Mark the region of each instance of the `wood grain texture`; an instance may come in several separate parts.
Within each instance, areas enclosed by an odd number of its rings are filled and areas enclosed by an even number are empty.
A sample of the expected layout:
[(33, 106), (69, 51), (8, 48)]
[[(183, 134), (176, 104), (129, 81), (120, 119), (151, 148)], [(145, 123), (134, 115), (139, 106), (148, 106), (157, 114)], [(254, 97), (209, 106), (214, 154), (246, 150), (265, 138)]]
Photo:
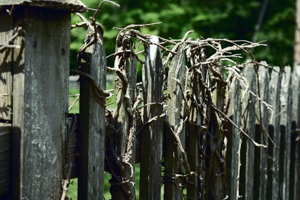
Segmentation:
[[(105, 97), (98, 93), (97, 92), (92, 82), (88, 79), (82, 76), (80, 78), (80, 109), (79, 142), (79, 162), (78, 185), (78, 200), (103, 199), (104, 163), (104, 154), (105, 150), (104, 146), (105, 134)], [(88, 46), (80, 56), (80, 70), (92, 76), (96, 82), (96, 83), (101, 89), (105, 90), (106, 86), (106, 58), (101, 31), (99, 27), (99, 31), (97, 28), (97, 39), (92, 45)], [(94, 37), (93, 31), (89, 29), (87, 33), (84, 46), (88, 44), (90, 40)]]
[(269, 134), (270, 134), (273, 141), (274, 141), (275, 145), (272, 144), (272, 142), (269, 142), (269, 145), (271, 145), (270, 153), (272, 157), (272, 169), (273, 173), (269, 175), (268, 179), (271, 179), (272, 183), (272, 190), (271, 188), (272, 193), (268, 199), (278, 199), (279, 195), (279, 162), (280, 158), (279, 158), (280, 136), (280, 116), (279, 114), (281, 110), (280, 99), (281, 83), (280, 68), (278, 67), (274, 67), (272, 72), (271, 75), (269, 94), (269, 104), (272, 106), (273, 110), (269, 117)]
[[(207, 137), (211, 139), (210, 145), (210, 149), (211, 157), (209, 161), (209, 166), (211, 166), (211, 176), (210, 180), (212, 184), (211, 189), (211, 198), (217, 200), (223, 200), (225, 197), (225, 173), (226, 169), (222, 152), (224, 148), (224, 121), (220, 121), (220, 117), (224, 117), (220, 114), (215, 112), (210, 114), (211, 120), (209, 128), (210, 132)], [(225, 88), (220, 82), (216, 82), (216, 87), (212, 94), (212, 99), (213, 103), (220, 111), (224, 112)], [(224, 71), (223, 67), (220, 65), (214, 67), (214, 70), (220, 73), (222, 78), (223, 78)]]
[[(140, 199), (150, 200), (161, 199), (161, 176), (162, 154), (163, 128), (163, 124), (162, 119), (158, 118), (158, 119), (150, 123), (148, 127), (146, 127), (141, 136), (141, 153), (140, 157), (141, 163), (140, 192)], [(158, 103), (163, 102), (163, 72), (162, 59), (161, 54), (159, 48), (155, 45), (149, 45), (148, 47), (142, 74), (143, 82), (143, 94), (144, 104), (143, 119), (144, 123), (145, 123), (154, 117), (161, 115), (163, 111), (162, 105)], [(159, 42), (157, 37), (152, 37), (151, 41), (155, 43)], [(158, 104), (148, 105), (146, 104), (156, 103)]]
[[(240, 147), (241, 143), (240, 130), (235, 127), (235, 126), (230, 124), (229, 131), (230, 131), (227, 137), (227, 152), (226, 156), (227, 162), (227, 169), (228, 179), (227, 190), (228, 198), (233, 200), (237, 200), (239, 196), (239, 190), (236, 188), (239, 188), (239, 184), (240, 152)], [(240, 128), (241, 118), (241, 104), (240, 93), (241, 89), (240, 88), (239, 81), (234, 78), (230, 86), (231, 91), (230, 96), (231, 100), (228, 112), (228, 116), (230, 116), (235, 124)]]
[[(179, 84), (174, 79), (178, 80), (182, 86), (182, 89), (184, 89), (186, 72), (184, 51), (180, 48), (177, 53), (172, 60), (169, 68), (168, 81), (168, 87), (167, 92), (169, 96), (167, 100), (167, 107), (168, 121), (170, 125), (173, 130), (174, 134), (177, 134), (180, 139), (184, 148), (185, 140), (185, 136), (184, 107), (185, 105), (182, 94), (182, 91)], [(165, 175), (164, 198), (171, 200), (178, 200), (183, 198), (182, 183), (180, 179), (176, 174), (184, 174), (183, 166), (179, 161), (180, 159), (177, 147), (174, 144), (174, 137), (170, 131), (166, 131), (165, 154)]]
[[(247, 64), (243, 72), (247, 78), (248, 82), (248, 90), (245, 96), (242, 100), (242, 112), (244, 116), (244, 123), (245, 131), (253, 140), (255, 136), (255, 119), (256, 121), (255, 112), (255, 103), (256, 99), (249, 91), (256, 93), (256, 75), (253, 64)], [(245, 199), (253, 199), (253, 191), (254, 187), (253, 183), (254, 177), (254, 144), (248, 139), (244, 138), (242, 142), (244, 143), (241, 145), (246, 145), (245, 164), (245, 174), (242, 175), (245, 177), (245, 189), (244, 187), (245, 194), (241, 193), (240, 195), (244, 195)]]
[[(113, 176), (110, 182), (112, 183), (110, 191), (113, 199), (135, 199), (135, 190), (134, 186), (135, 182), (135, 154), (136, 140), (135, 136), (136, 132), (136, 110), (133, 110), (134, 104), (136, 100), (136, 82), (137, 76), (136, 72), (137, 68), (137, 61), (135, 55), (131, 53), (117, 55), (115, 58), (115, 69), (117, 69), (117, 76), (115, 80), (116, 106), (113, 116), (116, 122), (116, 127), (120, 133), (115, 136), (118, 144), (115, 144), (118, 156), (121, 159), (117, 162), (123, 163), (118, 166), (112, 167), (119, 178), (120, 176), (123, 181), (127, 180), (125, 185), (120, 186), (120, 180), (118, 180)], [(130, 44), (130, 39), (127, 35), (120, 33), (117, 38), (116, 52), (122, 52), (131, 49)]]
[[(194, 70), (191, 78), (190, 85), (191, 94), (194, 94), (189, 101), (189, 106), (191, 111), (190, 113), (189, 120), (190, 122), (187, 127), (187, 142), (188, 159), (191, 171), (196, 173), (188, 178), (187, 190), (187, 194), (190, 198), (194, 199), (198, 199), (199, 197), (200, 179), (198, 175), (200, 174), (200, 153), (199, 151), (200, 145), (199, 143), (201, 131), (200, 126), (201, 128), (201, 111), (199, 105), (201, 97), (200, 88), (200, 74)], [(191, 61), (191, 67), (196, 64), (194, 57)]]
[(284, 173), (282, 189), (283, 191), (283, 199), (290, 199), (289, 197), (290, 181), (290, 165), (291, 143), (291, 114), (290, 114), (292, 110), (292, 80), (291, 67), (285, 67), (284, 69), (284, 73), (282, 73), (281, 87), (282, 87), (280, 99), (281, 101), (281, 107), (282, 111), (280, 119), (280, 122), (281, 126), (284, 126), (285, 143), (284, 156)]
[[(262, 100), (256, 102), (256, 112), (258, 116), (260, 127), (260, 144), (268, 145), (268, 115), (269, 117), (268, 109), (264, 103), (268, 103), (269, 101), (269, 85), (270, 79), (268, 69), (263, 66), (259, 65), (261, 66), (258, 66), (258, 80), (259, 98)], [(267, 149), (264, 149), (260, 148), (260, 175), (259, 179), (260, 179), (259, 195), (259, 199), (264, 200), (266, 199), (267, 180), (268, 162), (268, 153)], [(265, 62), (261, 62), (262, 65), (267, 65), (267, 63)]]
[[(6, 120), (11, 121), (12, 103), (12, 50), (8, 49), (1, 53), (0, 54), (0, 120)], [(11, 17), (9, 17), (8, 13), (4, 11), (0, 11), (0, 44), (6, 44), (12, 35), (13, 29), (13, 21)]]
[(23, 37), (18, 38), (18, 43), (22, 48), (14, 50), (13, 87), (13, 154), (14, 158), (13, 175), (14, 182), (13, 195), (13, 199), (59, 199), (62, 191), (61, 183), (63, 176), (65, 135), (66, 127), (66, 118), (68, 110), (68, 87), (69, 65), (70, 27), (70, 13), (66, 12), (59, 12), (51, 10), (43, 10), (32, 8), (20, 8), (18, 12), (23, 19), (27, 19), (23, 25), (26, 33)]

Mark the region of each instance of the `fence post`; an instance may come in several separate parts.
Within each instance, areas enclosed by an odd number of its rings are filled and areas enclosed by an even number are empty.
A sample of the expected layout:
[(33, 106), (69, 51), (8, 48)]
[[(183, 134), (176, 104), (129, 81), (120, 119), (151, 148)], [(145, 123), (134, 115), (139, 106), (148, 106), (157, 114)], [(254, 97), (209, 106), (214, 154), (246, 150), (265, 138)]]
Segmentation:
[[(255, 133), (255, 103), (256, 99), (251, 92), (256, 93), (256, 75), (255, 70), (253, 64), (249, 64), (245, 66), (244, 73), (247, 78), (249, 86), (247, 92), (245, 96), (242, 100), (242, 107), (243, 123), (244, 129), (250, 138), (254, 139)], [(242, 141), (241, 156), (242, 165), (243, 171), (241, 168), (241, 180), (240, 184), (241, 188), (241, 193), (240, 195), (244, 196), (246, 200), (253, 199), (253, 191), (254, 169), (254, 146), (253, 142), (249, 139), (244, 137)], [(243, 184), (243, 180), (245, 181)]]
[(279, 154), (280, 140), (280, 116), (279, 114), (281, 109), (280, 100), (281, 83), (280, 72), (280, 68), (278, 67), (273, 67), (273, 69), (271, 75), (271, 80), (269, 86), (269, 104), (272, 106), (273, 110), (269, 117), (269, 133), (274, 143), (274, 145), (270, 140), (269, 144), (270, 148), (269, 154), (271, 155), (272, 159), (272, 163), (271, 167), (270, 172), (268, 175), (268, 179), (271, 179), (272, 183), (271, 184), (271, 195), (268, 191), (267, 195), (267, 199), (272, 199), (277, 200), (279, 196), (279, 162), (280, 158)]
[(284, 145), (285, 143), (284, 154), (283, 181), (282, 190), (283, 194), (282, 198), (285, 199), (289, 199), (290, 175), (290, 165), (291, 143), (291, 118), (292, 106), (292, 102), (291, 73), (291, 66), (290, 68), (289, 66), (284, 68), (284, 73), (282, 74), (282, 78), (281, 87), (282, 85), (281, 95), (280, 100), (281, 98), (281, 107), (282, 111), (280, 121), (281, 126), (284, 126), (284, 136), (285, 140)]
[(173, 134), (176, 134), (180, 139), (182, 145), (184, 146), (185, 142), (185, 125), (184, 121), (185, 103), (183, 99), (183, 95), (185, 87), (185, 78), (186, 74), (185, 57), (182, 47), (179, 47), (178, 53), (174, 57), (171, 62), (169, 69), (168, 78), (168, 88), (167, 90), (168, 94), (167, 105), (168, 123), (170, 124), (172, 131), (170, 130), (166, 132), (165, 151), (165, 173), (164, 178), (165, 182), (164, 193), (164, 199), (172, 200), (183, 199), (183, 186), (184, 186), (180, 177), (175, 174), (184, 174), (182, 163), (179, 162), (180, 158), (180, 154), (176, 145), (174, 145), (175, 142)]
[(241, 112), (240, 114), (241, 109), (240, 88), (239, 80), (234, 78), (230, 86), (230, 93), (228, 94), (231, 101), (228, 110), (228, 116), (232, 118), (232, 120), (235, 125), (229, 125), (229, 133), (227, 137), (227, 148), (226, 159), (228, 164), (227, 166), (228, 184), (227, 182), (228, 190), (228, 199), (237, 200), (239, 197), (239, 189), (240, 155), (240, 147), (241, 143), (240, 130), (236, 127), (240, 127), (241, 119)]
[(294, 66), (292, 84), (293, 84), (292, 89), (293, 87), (293, 95), (292, 100), (293, 98), (292, 111), (292, 141), (291, 146), (292, 148), (291, 153), (292, 157), (291, 164), (292, 169), (291, 170), (291, 184), (292, 182), (291, 189), (291, 195), (294, 195), (290, 198), (295, 200), (299, 198), (300, 198), (300, 148), (299, 139), (298, 139), (300, 135), (299, 133), (300, 125), (300, 76), (300, 66), (298, 65), (299, 66)]
[(13, 144), (13, 167), (12, 171), (13, 177), (12, 199), (60, 199), (62, 189), (61, 185), (63, 178), (63, 174), (65, 146), (66, 119), (68, 111), (68, 88), (69, 66), (70, 30), (70, 11), (58, 11), (54, 9), (43, 9), (35, 7), (16, 7), (12, 14), (15, 16), (15, 23), (17, 27), (20, 22), (25, 33), (17, 39), (17, 44), (21, 47), (14, 50), (13, 81), (13, 122), (12, 126)]
[(89, 29), (82, 49), (85, 48), (84, 52), (80, 52), (78, 58), (80, 70), (85, 73), (93, 77), (95, 83), (85, 76), (81, 75), (80, 78), (80, 117), (78, 141), (79, 141), (79, 164), (78, 171), (79, 169), (78, 178), (78, 200), (103, 199), (104, 154), (105, 122), (105, 96), (97, 91), (95, 84), (103, 90), (106, 88), (106, 57), (103, 43), (102, 34), (99, 26), (96, 31), (97, 33), (97, 39), (92, 45), (88, 46), (87, 45), (94, 36), (94, 30)]
[[(135, 136), (136, 132), (136, 112), (134, 106), (136, 99), (136, 77), (137, 61), (135, 55), (132, 53), (127, 53), (123, 54), (120, 54), (115, 57), (115, 67), (117, 76), (115, 82), (116, 104), (116, 109), (114, 112), (114, 117), (119, 133), (117, 137), (118, 142), (117, 147), (117, 153), (120, 158), (121, 166), (113, 166), (118, 168), (114, 169), (118, 176), (122, 178), (123, 181), (128, 183), (121, 183), (114, 175), (110, 181), (112, 183), (111, 188), (112, 199), (120, 200), (125, 199), (135, 199), (135, 190), (134, 186), (135, 178), (135, 146), (136, 140)], [(130, 38), (121, 31), (117, 38), (116, 53), (130, 50)]]
[[(11, 119), (12, 115), (11, 116), (12, 104), (12, 51), (11, 49), (8, 49), (0, 51), (0, 74), (2, 78), (0, 80), (0, 100), (1, 98), (0, 105), (0, 120), (4, 122), (6, 121), (11, 123)], [(0, 44), (3, 44), (8, 43), (9, 40), (12, 35), (13, 31), (13, 20), (6, 11), (2, 10), (0, 12), (0, 31), (1, 29), (0, 36)]]
[[(260, 131), (258, 131), (259, 136), (260, 140), (258, 142), (267, 146), (268, 144), (268, 109), (266, 105), (264, 104), (269, 102), (269, 83), (270, 79), (268, 69), (261, 65), (266, 65), (267, 67), (267, 63), (263, 61), (258, 67), (258, 77), (257, 89), (259, 93), (259, 98), (262, 100), (257, 101), (256, 104), (256, 109), (257, 123), (258, 121)], [(259, 169), (260, 173), (259, 182), (259, 192), (258, 199), (263, 200), (267, 199), (266, 198), (267, 175), (268, 161), (268, 149), (262, 148), (255, 148), (258, 149), (260, 153), (259, 158), (260, 156), (260, 164)]]

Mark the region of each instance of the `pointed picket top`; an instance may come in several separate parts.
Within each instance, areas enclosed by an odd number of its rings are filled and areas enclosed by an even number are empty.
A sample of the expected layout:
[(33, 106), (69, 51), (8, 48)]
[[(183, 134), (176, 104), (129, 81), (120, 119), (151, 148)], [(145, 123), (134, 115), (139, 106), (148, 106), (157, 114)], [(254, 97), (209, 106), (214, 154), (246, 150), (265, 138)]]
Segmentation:
[(87, 7), (79, 0), (0, 0), (0, 6), (14, 6), (18, 5), (19, 6), (32, 6), (39, 7), (56, 9), (61, 10), (65, 10), (73, 12), (85, 12), (87, 11)]

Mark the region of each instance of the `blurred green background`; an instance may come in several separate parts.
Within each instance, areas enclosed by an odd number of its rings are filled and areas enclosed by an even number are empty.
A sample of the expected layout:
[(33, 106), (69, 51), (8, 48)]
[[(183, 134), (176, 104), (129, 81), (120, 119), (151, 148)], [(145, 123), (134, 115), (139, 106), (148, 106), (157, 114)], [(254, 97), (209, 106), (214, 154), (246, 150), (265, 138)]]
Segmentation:
[[(192, 30), (196, 31), (189, 36), (195, 38), (225, 38), (233, 40), (238, 40), (242, 39), (252, 41), (266, 41), (267, 47), (257, 47), (253, 53), (257, 61), (265, 60), (272, 66), (284, 66), (293, 64), (294, 35), (295, 25), (295, 0), (280, 0), (276, 1), (260, 0), (252, 0), (248, 1), (242, 0), (197, 0), (153, 0), (149, 1), (121, 0), (115, 0), (121, 7), (117, 8), (110, 4), (105, 3), (96, 20), (104, 26), (104, 44), (107, 56), (114, 53), (115, 45), (115, 41), (118, 31), (111, 28), (116, 27), (122, 28), (130, 24), (143, 24), (157, 22), (162, 22), (162, 24), (139, 29), (143, 34), (158, 35), (165, 38), (169, 38), (178, 39), (182, 38), (187, 31)], [(83, 43), (86, 32), (86, 28), (76, 28), (71, 31), (71, 68), (77, 69), (77, 54)], [(68, 197), (77, 200), (77, 179), (74, 179), (72, 184), (69, 187)], [(101, 1), (98, 0), (81, 0), (87, 7), (96, 9)], [(105, 199), (110, 199), (109, 188), (109, 183), (110, 175), (105, 172)], [(79, 103), (78, 101), (70, 112), (75, 113), (79, 113)], [(72, 24), (81, 21), (78, 16), (72, 14)], [(113, 56), (107, 60), (107, 65), (113, 67)], [(88, 18), (93, 15), (93, 11), (88, 11), (84, 16)], [(108, 81), (107, 89), (113, 88), (113, 83)], [(69, 94), (76, 94), (80, 91), (71, 89)], [(70, 105), (76, 99), (70, 96)], [(264, 13), (261, 18), (261, 23), (258, 23), (260, 14)], [(116, 104), (111, 104), (108, 108), (113, 109)], [(136, 173), (140, 173), (138, 164), (136, 167)], [(261, 10), (265, 2), (265, 13)], [(138, 194), (138, 178), (137, 181), (137, 196)]]
[[(115, 41), (118, 31), (111, 28), (116, 27), (122, 28), (130, 24), (140, 24), (156, 22), (161, 22), (163, 24), (140, 29), (142, 33), (146, 34), (157, 35), (166, 38), (170, 37), (176, 39), (182, 38), (188, 30), (196, 31), (190, 35), (194, 38), (226, 38), (234, 40), (241, 39), (252, 41), (254, 39), (258, 41), (266, 40), (267, 47), (256, 48), (254, 52), (255, 57), (258, 61), (265, 60), (272, 66), (293, 65), (293, 53), (295, 18), (295, 0), (279, 0), (275, 1), (261, 0), (201, 0), (146, 0), (142, 1), (130, 0), (115, 0), (121, 7), (117, 8), (110, 4), (105, 3), (97, 17), (97, 21), (104, 26), (104, 44), (107, 55), (114, 53), (115, 45)], [(83, 42), (85, 35), (85, 28), (78, 28), (71, 31), (71, 67), (76, 69), (76, 56)], [(83, 3), (90, 8), (97, 8), (99, 4), (100, 0), (82, 0)], [(259, 31), (255, 34), (261, 9), (265, 1), (266, 7)], [(72, 18), (73, 23), (81, 21), (75, 14)], [(108, 59), (108, 66), (113, 66), (113, 57)], [(89, 11), (83, 14), (87, 17), (92, 15), (94, 11)]]

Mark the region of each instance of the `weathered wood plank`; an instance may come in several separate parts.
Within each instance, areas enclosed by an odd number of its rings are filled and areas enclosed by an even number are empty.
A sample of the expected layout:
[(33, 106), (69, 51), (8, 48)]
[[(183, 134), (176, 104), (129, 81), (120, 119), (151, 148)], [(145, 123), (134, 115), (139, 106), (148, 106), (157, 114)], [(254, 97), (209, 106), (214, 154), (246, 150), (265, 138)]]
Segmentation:
[[(200, 184), (200, 177), (199, 179), (200, 171), (200, 154), (199, 150), (200, 146), (199, 142), (200, 138), (201, 116), (201, 111), (199, 105), (201, 97), (200, 96), (200, 74), (194, 69), (192, 73), (190, 84), (190, 91), (192, 95), (190, 96), (189, 103), (190, 110), (189, 123), (187, 127), (187, 143), (186, 141), (187, 146), (188, 158), (191, 171), (196, 173), (189, 176), (187, 184), (187, 194), (190, 198), (195, 199), (200, 198), (199, 192)], [(194, 66), (196, 64), (195, 57), (191, 57), (191, 66)]]
[(241, 143), (240, 134), (240, 130), (235, 127), (240, 127), (241, 119), (241, 108), (240, 89), (240, 85), (237, 79), (235, 77), (231, 84), (229, 98), (231, 98), (230, 107), (229, 105), (228, 114), (232, 119), (233, 123), (237, 126), (235, 126), (229, 123), (229, 129), (230, 131), (227, 138), (227, 155), (226, 153), (227, 166), (228, 182), (227, 181), (228, 190), (227, 188), (228, 199), (237, 200), (239, 197), (239, 185), (240, 151), (240, 147)]
[[(78, 185), (78, 200), (98, 199), (103, 199), (104, 163), (104, 158), (105, 118), (105, 96), (95, 89), (95, 87), (91, 81), (85, 77), (81, 76), (80, 81), (80, 123), (79, 127), (80, 131), (79, 136), (79, 162)], [(106, 87), (106, 58), (100, 26), (97, 30), (97, 41), (86, 48), (82, 54), (79, 54), (79, 62), (80, 70), (92, 76), (96, 82), (97, 85), (104, 91)], [(84, 46), (88, 44), (92, 37), (94, 37), (93, 30), (89, 29), (86, 38)]]
[[(12, 103), (12, 69), (12, 50), (10, 49), (0, 53), (0, 120), (6, 120), (10, 121), (11, 119)], [(3, 11), (0, 11), (0, 44), (7, 44), (8, 41), (12, 35), (13, 29), (13, 21), (12, 19), (7, 12)]]
[(13, 175), (13, 199), (60, 199), (62, 189), (61, 184), (63, 177), (64, 156), (65, 149), (66, 115), (68, 111), (68, 92), (69, 62), (70, 30), (70, 13), (66, 12), (58, 12), (54, 10), (43, 10), (32, 8), (19, 8), (17, 11), (19, 17), (15, 23), (18, 24), (19, 20), (27, 19), (23, 26), (25, 30), (25, 36), (18, 39), (18, 43), (21, 48), (14, 50), (13, 87), (13, 144), (13, 154), (14, 158)]
[[(169, 68), (168, 81), (168, 87), (167, 92), (169, 97), (167, 100), (167, 106), (168, 122), (173, 130), (174, 134), (177, 134), (181, 141), (183, 147), (185, 143), (185, 135), (184, 110), (185, 104), (184, 102), (181, 88), (179, 84), (176, 80), (178, 80), (182, 86), (183, 91), (184, 90), (186, 70), (185, 61), (185, 57), (184, 52), (182, 48), (180, 48), (177, 53), (172, 60)], [(182, 164), (178, 160), (182, 159), (179, 156), (180, 154), (177, 147), (174, 143), (175, 141), (171, 131), (166, 131), (165, 154), (165, 173), (164, 178), (165, 182), (164, 189), (164, 199), (175, 200), (183, 199), (182, 182), (177, 174), (184, 174), (184, 170)]]
[[(257, 101), (256, 104), (256, 112), (258, 117), (258, 121), (260, 128), (260, 144), (268, 145), (268, 108), (265, 103), (269, 103), (269, 85), (270, 79), (268, 69), (261, 65), (263, 65), (267, 66), (267, 63), (263, 61), (259, 67), (258, 70), (258, 86), (259, 98), (263, 101)], [(267, 149), (261, 148), (260, 149), (260, 175), (259, 180), (260, 178), (259, 195), (259, 199), (261, 200), (265, 200), (266, 198), (267, 175), (268, 161), (268, 153)]]
[(269, 116), (269, 133), (275, 145), (270, 141), (269, 140), (269, 145), (271, 145), (269, 153), (272, 158), (271, 172), (267, 178), (272, 180), (271, 194), (266, 194), (268, 195), (267, 199), (278, 199), (279, 195), (279, 162), (280, 158), (279, 157), (280, 137), (281, 133), (280, 132), (280, 116), (279, 114), (281, 110), (280, 99), (281, 84), (280, 69), (279, 67), (273, 67), (273, 70), (271, 74), (271, 78), (269, 86), (269, 103), (272, 107), (273, 111)]
[(4, 126), (0, 123), (0, 198), (1, 200), (1, 195), (10, 193), (11, 179), (11, 132), (11, 128), (8, 124)]
[[(163, 126), (162, 121), (159, 117), (157, 120), (151, 122), (147, 128), (143, 132), (141, 136), (141, 153), (140, 159), (141, 163), (140, 188), (140, 199), (150, 200), (151, 199), (161, 199), (161, 176), (162, 154)], [(163, 100), (163, 72), (162, 59), (161, 54), (159, 48), (155, 45), (148, 45), (145, 61), (145, 65), (143, 67), (143, 95), (144, 105), (143, 120), (145, 124), (151, 119), (162, 114), (163, 112), (162, 104)], [(150, 41), (155, 43), (159, 43), (158, 37), (152, 37)]]
[(285, 139), (284, 162), (284, 173), (282, 189), (283, 191), (283, 199), (289, 199), (290, 179), (290, 165), (291, 143), (291, 122), (292, 100), (292, 84), (291, 71), (291, 67), (286, 67), (284, 68), (284, 72), (282, 75), (282, 80), (281, 85), (282, 87), (280, 99), (281, 101), (281, 107), (282, 111), (280, 119), (280, 124), (285, 127), (284, 131)]
[[(135, 199), (135, 190), (134, 186), (135, 182), (135, 152), (136, 140), (135, 136), (136, 132), (136, 110), (133, 108), (136, 101), (136, 81), (137, 77), (136, 73), (137, 65), (137, 61), (135, 55), (131, 53), (117, 55), (115, 58), (115, 67), (117, 74), (115, 82), (116, 102), (116, 108), (113, 116), (116, 122), (116, 126), (119, 132), (117, 139), (117, 153), (120, 158), (121, 164), (112, 170), (126, 183), (121, 183), (114, 175), (110, 181), (112, 183), (111, 188), (112, 199)], [(116, 53), (130, 50), (130, 37), (121, 31), (116, 40)]]
[[(215, 111), (215, 112), (211, 113), (210, 120), (210, 124), (208, 137), (209, 143), (209, 149), (210, 153), (209, 157), (208, 170), (211, 166), (211, 173), (209, 176), (212, 185), (211, 188), (211, 194), (210, 199), (221, 200), (225, 199), (225, 171), (226, 169), (224, 161), (224, 157), (222, 151), (224, 148), (224, 137), (225, 121), (220, 119), (224, 117)], [(224, 85), (220, 82), (217, 82), (215, 90), (213, 91), (212, 98), (213, 103), (220, 111), (224, 112), (225, 90), (226, 85)], [(219, 66), (214, 67), (214, 70), (218, 72), (223, 78), (223, 66), (219, 65)], [(211, 77), (216, 76), (212, 72)]]
[[(256, 75), (253, 64), (247, 64), (243, 72), (247, 78), (248, 82), (249, 85), (248, 90), (245, 96), (242, 100), (242, 112), (244, 116), (242, 117), (244, 117), (243, 121), (245, 121), (243, 125), (245, 127), (245, 131), (253, 140), (255, 136), (255, 106), (256, 98), (248, 91), (252, 91), (255, 95), (256, 93)], [(242, 193), (239, 195), (243, 195), (246, 199), (253, 199), (253, 191), (254, 187), (253, 183), (254, 177), (254, 145), (252, 141), (250, 139), (244, 138), (241, 145), (245, 145), (246, 149), (245, 156), (245, 174), (243, 174), (243, 175), (245, 179), (245, 188), (241, 190), (245, 192), (246, 193)], [(242, 157), (242, 152), (241, 155)]]
[(291, 154), (292, 154), (293, 162), (291, 162), (291, 168), (292, 166), (291, 175), (291, 196), (292, 194), (291, 199), (293, 198), (295, 200), (300, 198), (300, 148), (300, 144), (298, 140), (297, 142), (297, 138), (300, 136), (299, 132), (300, 126), (300, 72), (300, 67), (299, 65), (294, 67), (293, 72), (293, 76), (292, 83), (293, 93), (292, 97), (293, 101), (292, 108), (292, 144), (291, 142), (292, 147)]

